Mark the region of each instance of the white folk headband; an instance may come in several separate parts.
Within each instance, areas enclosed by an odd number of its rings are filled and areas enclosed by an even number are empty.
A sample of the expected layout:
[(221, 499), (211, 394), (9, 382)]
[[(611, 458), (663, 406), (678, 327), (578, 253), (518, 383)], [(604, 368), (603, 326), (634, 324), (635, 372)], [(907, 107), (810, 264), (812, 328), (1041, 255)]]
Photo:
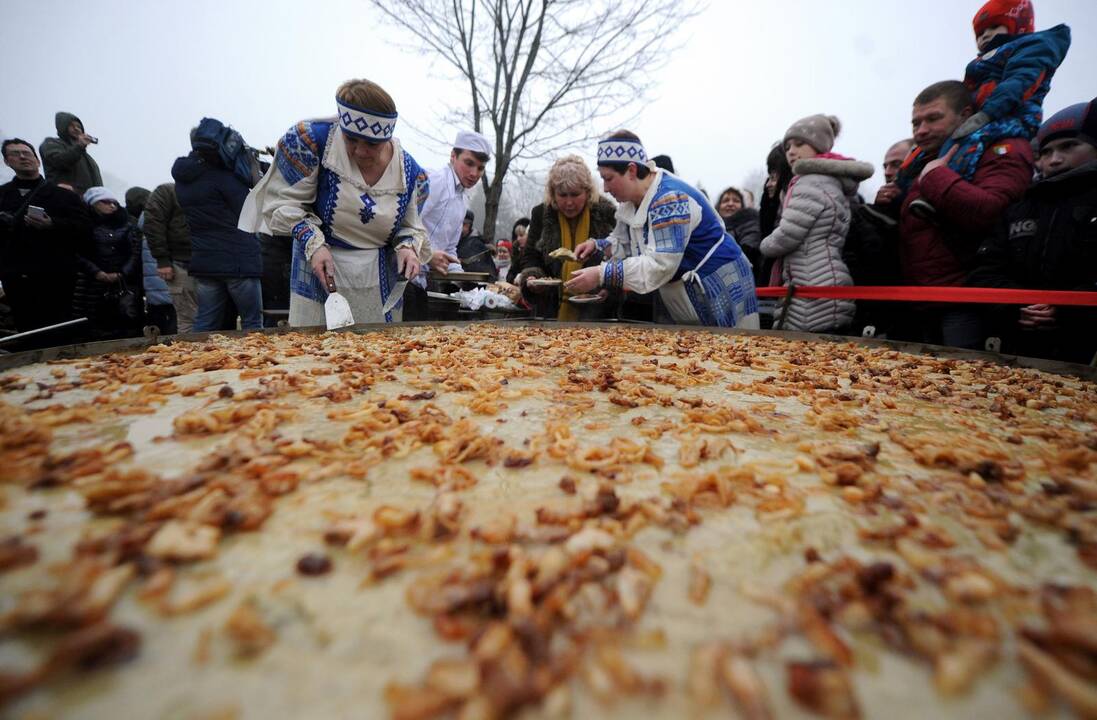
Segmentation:
[(640, 142), (624, 139), (608, 139), (598, 142), (597, 163), (626, 163), (633, 162), (639, 164), (646, 164), (647, 156), (644, 148)]
[(338, 115), (340, 126), (342, 130), (356, 137), (375, 143), (383, 142), (392, 139), (397, 119), (397, 113), (388, 114), (357, 107), (337, 98)]

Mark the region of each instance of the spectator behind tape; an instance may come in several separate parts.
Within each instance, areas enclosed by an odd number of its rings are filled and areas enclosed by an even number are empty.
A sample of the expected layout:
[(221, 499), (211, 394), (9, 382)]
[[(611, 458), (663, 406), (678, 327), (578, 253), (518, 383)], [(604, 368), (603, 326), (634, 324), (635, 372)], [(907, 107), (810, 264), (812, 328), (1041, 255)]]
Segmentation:
[[(1044, 176), (1030, 187), (1021, 201), (1010, 206), (996, 232), (979, 248), (976, 268), (967, 283), (975, 286), (1059, 290), (1097, 291), (1097, 99), (1073, 105), (1053, 115), (1041, 127), (1036, 138), (1039, 160)], [(991, 314), (991, 327), (1003, 339), (1003, 350), (1011, 353), (1085, 363), (1090, 363), (1097, 351), (1097, 308), (1036, 304), (1019, 308), (1015, 306), (996, 308)]]
[[(975, 110), (969, 90), (960, 81), (941, 81), (926, 88), (916, 96), (912, 109), (913, 136), (917, 147), (909, 154), (895, 182), (901, 188), (910, 188), (900, 200), (900, 262), (905, 284), (925, 286), (962, 286), (975, 265), (975, 255), (982, 238), (996, 226), (1007, 206), (1020, 199), (1032, 180), (1032, 150), (1028, 140), (1017, 138), (995, 143), (982, 154), (971, 180), (966, 180), (948, 166), (947, 157), (937, 157), (943, 145)], [(911, 313), (912, 323), (901, 332), (904, 339), (975, 349), (980, 347), (984, 336), (978, 310), (967, 306), (928, 306)], [(918, 213), (915, 201), (925, 196), (936, 210), (932, 217)]]

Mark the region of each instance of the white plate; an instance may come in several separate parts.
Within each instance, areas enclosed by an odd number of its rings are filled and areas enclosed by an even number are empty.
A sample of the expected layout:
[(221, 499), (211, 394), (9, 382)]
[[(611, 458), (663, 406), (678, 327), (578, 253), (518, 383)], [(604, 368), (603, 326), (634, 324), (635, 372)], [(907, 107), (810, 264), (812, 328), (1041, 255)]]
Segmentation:
[(575, 304), (597, 304), (605, 302), (604, 298), (598, 295), (580, 295), (578, 296), (573, 296), (568, 298), (568, 302)]
[(538, 286), (557, 286), (561, 285), (563, 281), (557, 278), (532, 278), (527, 281), (527, 285)]

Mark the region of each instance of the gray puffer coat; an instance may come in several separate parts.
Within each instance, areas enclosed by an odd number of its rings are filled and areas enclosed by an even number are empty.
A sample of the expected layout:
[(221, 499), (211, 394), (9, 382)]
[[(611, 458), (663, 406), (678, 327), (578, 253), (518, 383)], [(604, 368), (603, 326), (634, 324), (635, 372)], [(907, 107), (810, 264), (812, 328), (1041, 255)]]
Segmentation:
[[(781, 259), (781, 285), (812, 286), (852, 285), (851, 274), (842, 259), (842, 251), (850, 224), (850, 197), (854, 196), (860, 182), (870, 177), (875, 170), (869, 164), (841, 157), (818, 157), (796, 161), (793, 170), (795, 177), (789, 188), (778, 228), (761, 242), (760, 249), (763, 256)], [(847, 300), (805, 299), (793, 297), (782, 329), (812, 332), (825, 332), (845, 327), (853, 323), (855, 303)], [(775, 328), (782, 317), (780, 310), (775, 320)]]

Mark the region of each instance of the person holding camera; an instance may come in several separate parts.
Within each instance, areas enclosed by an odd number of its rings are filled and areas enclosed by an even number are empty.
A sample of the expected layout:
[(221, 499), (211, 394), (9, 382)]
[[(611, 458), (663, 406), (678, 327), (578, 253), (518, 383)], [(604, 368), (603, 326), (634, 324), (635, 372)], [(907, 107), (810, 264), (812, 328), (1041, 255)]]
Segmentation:
[[(0, 280), (18, 332), (24, 332), (72, 320), (72, 300), (76, 269), (76, 247), (85, 240), (90, 229), (90, 218), (79, 198), (71, 192), (48, 183), (39, 173), (39, 159), (32, 144), (14, 137), (2, 143), (3, 160), (15, 174), (14, 179), (0, 187)], [(70, 342), (72, 329), (29, 337), (18, 349), (31, 349)]]
[(103, 182), (99, 168), (96, 162), (87, 152), (88, 145), (97, 143), (98, 139), (87, 134), (80, 119), (72, 113), (58, 112), (55, 117), (57, 137), (47, 139), (42, 142), (40, 150), (45, 170), (46, 180), (53, 184), (64, 184), (70, 186), (77, 194), (81, 194), (90, 188), (102, 186)]

